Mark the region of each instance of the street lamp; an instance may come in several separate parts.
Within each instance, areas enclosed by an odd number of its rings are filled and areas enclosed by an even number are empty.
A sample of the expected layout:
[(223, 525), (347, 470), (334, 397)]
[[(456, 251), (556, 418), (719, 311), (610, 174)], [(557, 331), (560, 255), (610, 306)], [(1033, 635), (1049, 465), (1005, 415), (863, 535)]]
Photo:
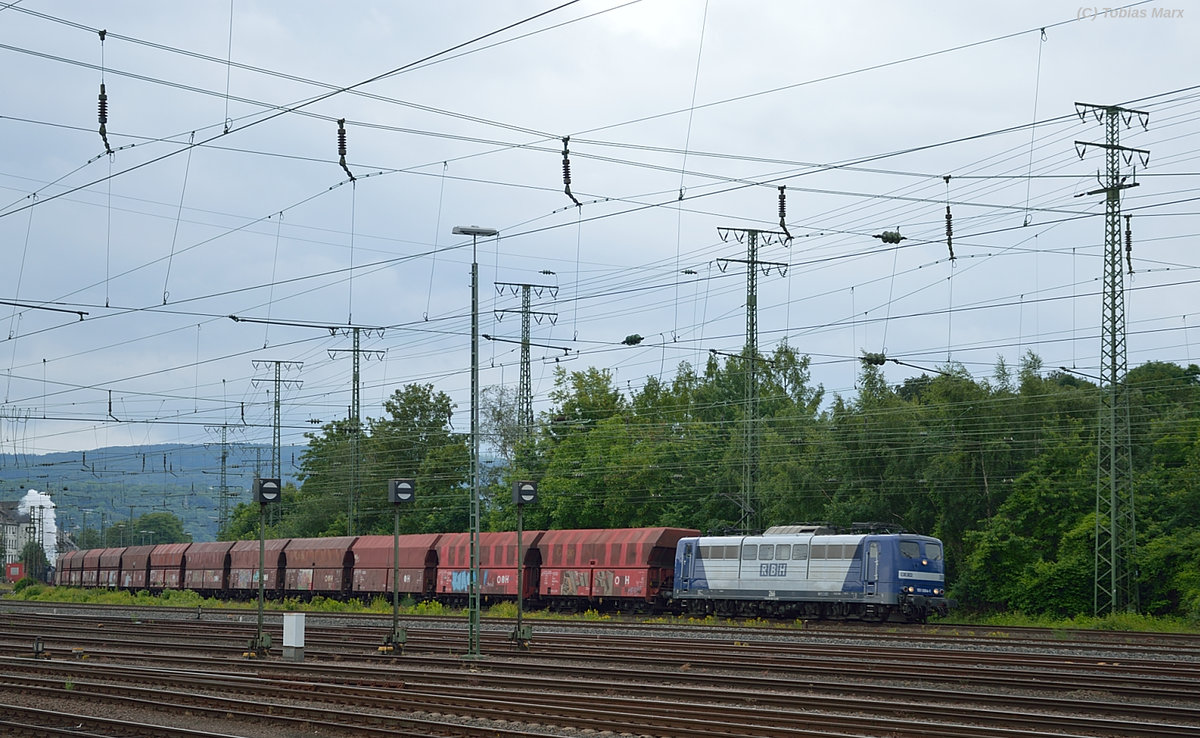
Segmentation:
[(471, 285), (472, 289), (471, 357), (471, 473), (470, 534), (470, 558), (471, 572), (469, 584), (469, 613), (468, 658), (480, 658), (480, 585), (479, 578), (480, 510), (479, 468), (479, 442), (478, 317), (478, 284), (477, 237), (495, 237), (500, 233), (497, 229), (473, 226), (455, 226), (451, 232), (456, 235), (470, 235), (472, 239)]

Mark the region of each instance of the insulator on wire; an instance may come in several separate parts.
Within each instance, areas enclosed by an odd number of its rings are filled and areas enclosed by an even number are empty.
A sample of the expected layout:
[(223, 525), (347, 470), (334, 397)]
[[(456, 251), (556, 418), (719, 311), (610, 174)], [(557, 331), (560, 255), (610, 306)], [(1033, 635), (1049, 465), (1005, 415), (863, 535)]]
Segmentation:
[(355, 177), (349, 169), (346, 162), (347, 144), (347, 137), (345, 127), (345, 119), (338, 119), (338, 143), (339, 163), (348, 176), (351, 181), (355, 181)]
[(907, 239), (898, 231), (883, 231), (882, 233), (873, 235), (872, 237), (880, 239), (884, 243), (897, 244), (901, 241)]
[(782, 185), (778, 187), (779, 193), (779, 224), (781, 229), (787, 238), (791, 239), (792, 237), (786, 225), (786, 186)]
[(946, 227), (946, 240), (950, 261), (955, 261), (955, 256), (953, 251), (952, 240), (953, 227), (952, 224), (952, 216), (949, 199), (949, 187), (951, 175), (944, 175), (943, 179), (946, 184), (946, 211), (945, 215)]
[(563, 174), (564, 192), (572, 201), (577, 206), (583, 205), (574, 195), (571, 190), (571, 181), (569, 151), (569, 136), (562, 139), (564, 147), (563, 150), (563, 162), (562, 166)]
[(949, 257), (951, 261), (955, 260), (952, 244), (952, 238), (953, 230), (951, 209), (949, 204), (947, 204), (945, 216), (946, 226), (946, 241), (949, 252)]
[(1125, 249), (1128, 268), (1131, 274), (1133, 273), (1132, 262), (1132, 244), (1131, 217), (1128, 213), (1125, 217), (1126, 221), (1125, 240)]
[(105, 147), (106, 153), (112, 154), (113, 152), (107, 138), (106, 126), (108, 118), (108, 98), (106, 92), (105, 83), (100, 83), (100, 90), (98, 98), (98, 121), (100, 125), (99, 132)]

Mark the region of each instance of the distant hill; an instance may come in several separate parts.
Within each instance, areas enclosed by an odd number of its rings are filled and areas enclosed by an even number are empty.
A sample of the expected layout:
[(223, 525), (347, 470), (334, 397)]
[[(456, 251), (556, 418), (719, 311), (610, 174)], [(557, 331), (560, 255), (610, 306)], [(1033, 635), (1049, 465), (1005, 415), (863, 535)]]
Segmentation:
[[(162, 444), (141, 446), (115, 446), (87, 451), (38, 455), (0, 453), (0, 500), (18, 500), (31, 488), (50, 495), (56, 504), (58, 524), (67, 532), (86, 523), (89, 528), (98, 528), (102, 517), (107, 523), (165, 509), (183, 519), (185, 529), (196, 540), (212, 540), (216, 536), (220, 504), (222, 446), (218, 444), (202, 445)], [(226, 446), (225, 475), (228, 507), (249, 500), (249, 491), (258, 469), (264, 477), (270, 473), (271, 448), (259, 445), (233, 444)], [(281, 449), (282, 479), (295, 483), (295, 474), (304, 446), (288, 446)]]

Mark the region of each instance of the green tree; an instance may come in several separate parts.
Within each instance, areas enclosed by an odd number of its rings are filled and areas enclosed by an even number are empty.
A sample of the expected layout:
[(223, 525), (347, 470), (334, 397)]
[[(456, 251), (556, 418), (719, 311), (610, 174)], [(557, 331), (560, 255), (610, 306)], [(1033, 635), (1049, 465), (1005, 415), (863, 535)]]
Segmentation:
[(41, 581), (46, 581), (48, 577), (49, 563), (41, 544), (36, 541), (28, 541), (22, 548), (20, 555), (20, 561), (24, 564), (25, 576)]
[(150, 543), (167, 543), (190, 542), (193, 538), (184, 531), (183, 523), (175, 514), (168, 512), (155, 512), (145, 514), (133, 521), (132, 530), (137, 532), (139, 542), (144, 538)]
[(469, 514), (467, 491), (470, 479), (470, 434), (454, 432), (451, 423), (454, 405), (447, 394), (435, 391), (431, 385), (413, 384), (396, 391), (384, 404), (385, 417), (368, 420), (369, 437), (365, 447), (369, 470), (364, 475), (364, 500), (360, 510), (362, 532), (386, 533), (392, 531), (393, 511), (387, 500), (387, 481), (393, 478), (410, 477), (418, 480), (417, 514), (410, 517), (409, 525), (420, 522), (420, 532), (448, 532), (454, 530), (466, 530)]

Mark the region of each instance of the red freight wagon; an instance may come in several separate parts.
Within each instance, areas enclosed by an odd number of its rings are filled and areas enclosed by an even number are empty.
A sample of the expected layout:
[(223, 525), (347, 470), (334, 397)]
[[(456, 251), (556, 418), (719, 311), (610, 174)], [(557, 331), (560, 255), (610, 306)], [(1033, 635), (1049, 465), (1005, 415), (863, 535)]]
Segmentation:
[(200, 592), (223, 592), (227, 590), (230, 563), (229, 552), (234, 542), (203, 542), (190, 544), (184, 555), (184, 588)]
[(101, 550), (98, 561), (98, 587), (116, 588), (118, 586), (121, 557), (125, 549), (121, 548), (106, 548)]
[[(479, 544), (480, 596), (485, 597), (515, 599), (517, 591), (517, 551), (515, 531), (481, 533)], [(469, 595), (470, 569), (470, 533), (456, 533), (443, 535), (437, 546), (438, 562), (436, 592)], [(542, 531), (525, 531), (522, 536), (522, 546), (526, 552), (525, 566), (529, 569), (532, 551), (536, 552), (538, 538), (542, 535)], [(524, 579), (526, 596), (531, 595), (534, 590), (530, 584), (536, 577), (527, 574)], [(535, 571), (537, 559), (535, 554), (532, 558)]]
[(349, 592), (352, 584), (353, 555), (350, 550), (357, 537), (351, 536), (340, 537), (290, 539), (283, 552), (286, 558), (285, 591), (290, 594), (295, 593), (340, 594)]
[(186, 543), (155, 544), (149, 558), (149, 586), (152, 590), (159, 591), (166, 589), (182, 589), (184, 562), (185, 554), (191, 544)]
[(547, 531), (539, 541), (542, 558), (538, 593), (542, 600), (553, 606), (577, 606), (582, 603), (607, 601), (632, 607), (655, 603), (672, 585), (676, 543), (683, 537), (699, 535), (697, 531), (669, 528), (639, 528), (635, 529)]
[(73, 577), (76, 580), (80, 572), (79, 565), (82, 561), (83, 551), (75, 550), (63, 554), (58, 557), (55, 578), (55, 585), (72, 586), (78, 586), (78, 581), (73, 581)]
[(86, 551), (82, 550), (77, 550), (66, 553), (66, 559), (67, 567), (64, 572), (63, 583), (69, 586), (82, 586), (83, 564)]
[(154, 545), (143, 545), (126, 548), (121, 556), (121, 567), (118, 587), (125, 589), (147, 589), (149, 578), (148, 573), (151, 553), (154, 549)]
[[(64, 572), (66, 553), (60, 551), (54, 568), (51, 583), (56, 586), (65, 583), (66, 579)], [(6, 579), (8, 574), (7, 569), (4, 575)]]
[[(231, 591), (241, 594), (250, 594), (258, 592), (260, 548), (259, 540), (244, 540), (235, 543), (230, 552), (230, 569), (229, 586)], [(263, 568), (263, 588), (268, 593), (276, 592), (283, 580), (282, 573), (286, 563), (284, 549), (290, 539), (275, 539), (265, 541), (262, 554)]]
[[(353, 593), (390, 595), (393, 590), (394, 550), (397, 542), (392, 535), (360, 536), (351, 548), (354, 560)], [(403, 594), (424, 597), (433, 593), (438, 561), (436, 545), (442, 534), (413, 534), (399, 536), (399, 582), (398, 591)]]
[(81, 586), (86, 587), (97, 587), (99, 583), (98, 578), (99, 560), (101, 555), (105, 549), (91, 549), (84, 552), (81, 569)]

